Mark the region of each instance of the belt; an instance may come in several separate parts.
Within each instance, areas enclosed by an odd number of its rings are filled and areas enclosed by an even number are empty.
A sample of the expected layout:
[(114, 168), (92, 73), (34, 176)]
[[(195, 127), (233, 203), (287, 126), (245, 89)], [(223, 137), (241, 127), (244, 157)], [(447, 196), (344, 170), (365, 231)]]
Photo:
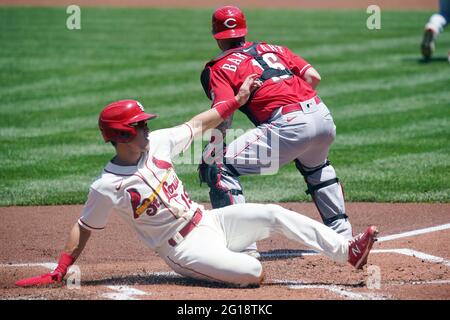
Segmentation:
[(202, 218), (202, 211), (199, 209), (197, 209), (194, 214), (191, 220), (180, 230), (175, 235), (175, 236), (168, 240), (169, 244), (174, 247), (175, 246), (180, 242), (196, 227), (201, 220)]
[[(301, 101), (303, 102), (299, 102), (291, 104), (286, 105), (281, 107), (281, 114), (284, 115), (292, 112), (299, 111), (303, 111), (301, 104), (305, 101)], [(321, 102), (321, 99), (317, 96), (314, 97), (308, 100), (305, 100), (308, 101), (314, 99), (314, 101), (317, 105), (318, 104)]]

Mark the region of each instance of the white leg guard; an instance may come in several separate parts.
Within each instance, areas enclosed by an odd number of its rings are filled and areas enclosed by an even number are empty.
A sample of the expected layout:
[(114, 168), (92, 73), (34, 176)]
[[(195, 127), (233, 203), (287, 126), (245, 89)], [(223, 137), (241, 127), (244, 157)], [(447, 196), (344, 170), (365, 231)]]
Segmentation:
[(241, 203), (245, 203), (245, 197), (243, 194), (241, 185), (238, 178), (233, 176), (226, 175), (220, 172), (218, 174), (218, 181), (214, 185), (210, 185), (210, 200), (213, 208), (219, 208), (230, 205), (235, 204)]

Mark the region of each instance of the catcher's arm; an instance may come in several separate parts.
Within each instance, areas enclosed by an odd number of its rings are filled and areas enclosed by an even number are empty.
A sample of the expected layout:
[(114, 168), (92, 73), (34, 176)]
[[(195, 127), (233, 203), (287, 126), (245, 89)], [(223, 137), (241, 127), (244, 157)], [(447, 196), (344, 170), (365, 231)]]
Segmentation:
[(289, 63), (289, 67), (292, 72), (297, 76), (301, 78), (309, 84), (310, 84), (313, 89), (316, 89), (321, 80), (319, 72), (310, 64), (305, 60), (299, 56), (295, 54), (287, 48), (285, 48), (285, 52), (287, 56)]
[(66, 274), (68, 269), (76, 260), (83, 250), (92, 232), (80, 226), (77, 222), (72, 228), (65, 246), (64, 250), (61, 254), (56, 269), (50, 273), (48, 273), (35, 277), (23, 279), (16, 282), (15, 284), (22, 287), (35, 286), (50, 284), (61, 282)]
[(316, 89), (321, 80), (321, 77), (317, 70), (312, 67), (311, 67), (309, 68), (308, 68), (302, 77), (306, 82), (310, 84), (313, 89)]

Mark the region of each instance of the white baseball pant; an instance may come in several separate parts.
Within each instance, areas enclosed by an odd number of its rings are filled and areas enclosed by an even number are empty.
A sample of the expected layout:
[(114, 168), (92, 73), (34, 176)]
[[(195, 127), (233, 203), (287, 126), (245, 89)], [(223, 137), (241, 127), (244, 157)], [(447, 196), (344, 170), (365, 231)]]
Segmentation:
[(240, 252), (252, 243), (266, 238), (273, 234), (277, 233), (320, 252), (337, 262), (346, 262), (348, 258), (348, 239), (322, 224), (301, 214), (285, 209), (280, 206), (271, 204), (257, 204), (247, 203), (233, 205), (204, 212), (203, 217), (199, 224), (176, 246), (170, 246), (167, 242), (158, 250), (159, 254), (174, 271), (182, 275), (193, 278), (242, 286), (259, 284), (262, 278), (263, 270), (261, 263), (256, 259), (246, 254)]

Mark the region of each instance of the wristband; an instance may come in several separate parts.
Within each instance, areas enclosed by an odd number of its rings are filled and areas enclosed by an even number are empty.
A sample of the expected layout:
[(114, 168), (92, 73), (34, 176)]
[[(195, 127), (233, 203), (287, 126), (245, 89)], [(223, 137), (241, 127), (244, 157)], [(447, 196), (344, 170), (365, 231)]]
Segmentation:
[(215, 108), (221, 117), (221, 118), (225, 120), (226, 119), (234, 113), (240, 106), (240, 105), (234, 97), (233, 98), (217, 105)]
[(59, 259), (58, 264), (58, 265), (55, 270), (56, 272), (60, 272), (63, 276), (67, 273), (67, 269), (72, 265), (75, 260), (72, 256), (64, 252), (62, 252)]

